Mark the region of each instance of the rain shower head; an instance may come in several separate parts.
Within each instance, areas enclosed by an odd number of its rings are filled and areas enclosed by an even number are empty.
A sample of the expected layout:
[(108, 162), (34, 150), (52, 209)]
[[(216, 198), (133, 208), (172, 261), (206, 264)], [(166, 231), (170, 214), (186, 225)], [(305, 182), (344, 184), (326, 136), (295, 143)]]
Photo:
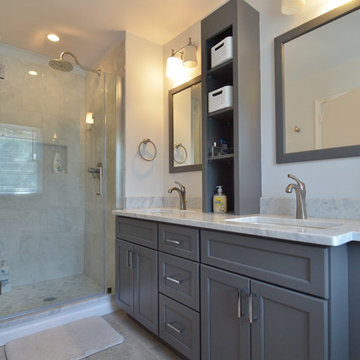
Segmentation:
[(53, 59), (49, 61), (49, 66), (54, 69), (57, 70), (65, 72), (69, 72), (73, 70), (73, 65), (69, 62), (61, 58), (57, 58), (59, 59)]
[(68, 61), (63, 59), (64, 55), (68, 55), (72, 57), (77, 65), (84, 70), (87, 71), (93, 72), (100, 76), (100, 70), (96, 70), (90, 69), (81, 65), (78, 60), (76, 56), (70, 52), (66, 51), (61, 53), (59, 58), (51, 59), (49, 62), (49, 66), (54, 69), (57, 70), (65, 72), (69, 72), (73, 70), (73, 66), (71, 62)]

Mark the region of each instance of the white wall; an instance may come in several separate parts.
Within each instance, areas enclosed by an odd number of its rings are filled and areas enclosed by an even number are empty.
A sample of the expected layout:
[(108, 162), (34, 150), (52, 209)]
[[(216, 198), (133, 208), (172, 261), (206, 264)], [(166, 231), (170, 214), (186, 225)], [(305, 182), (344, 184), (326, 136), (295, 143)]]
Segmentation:
[(308, 1), (305, 10), (300, 14), (293, 16), (285, 16), (280, 13), (280, 0), (269, 1), (257, 0), (246, 0), (260, 12), (261, 30), (261, 97), (262, 157), (262, 191), (263, 197), (287, 197), (284, 190), (289, 181), (286, 174), (291, 173), (301, 178), (307, 184), (307, 193), (309, 198), (336, 198), (359, 197), (360, 161), (358, 157), (352, 158), (316, 161), (276, 165), (275, 146), (275, 98), (273, 41), (275, 37), (319, 15), (329, 8), (329, 2), (325, 0), (316, 0)]
[[(168, 189), (173, 183), (176, 180), (182, 183), (186, 186), (188, 196), (201, 197), (202, 191), (202, 175), (201, 171), (187, 172), (172, 174), (169, 173), (169, 156), (168, 152), (169, 142), (169, 128), (168, 123), (169, 119), (168, 98), (168, 91), (173, 88), (178, 86), (183, 83), (192, 79), (201, 74), (201, 31), (200, 22), (197, 22), (166, 44), (163, 46), (164, 86), (164, 105), (163, 109), (164, 123), (164, 185), (163, 191), (166, 195)], [(187, 44), (190, 36), (193, 44), (197, 46), (197, 54), (198, 64), (196, 68), (185, 71), (181, 78), (174, 80), (170, 79), (165, 76), (166, 64), (166, 60), (171, 54), (172, 49), (177, 50)]]
[[(163, 190), (164, 154), (163, 117), (163, 72), (162, 47), (127, 32), (125, 47), (126, 51), (125, 68), (125, 99), (126, 103), (125, 110), (125, 161), (126, 165), (125, 184), (125, 197), (154, 196), (163, 196)], [(137, 153), (138, 145), (145, 138), (149, 138), (156, 144), (158, 155), (154, 161), (148, 162), (140, 158)], [(153, 152), (151, 144), (147, 144), (149, 152)]]

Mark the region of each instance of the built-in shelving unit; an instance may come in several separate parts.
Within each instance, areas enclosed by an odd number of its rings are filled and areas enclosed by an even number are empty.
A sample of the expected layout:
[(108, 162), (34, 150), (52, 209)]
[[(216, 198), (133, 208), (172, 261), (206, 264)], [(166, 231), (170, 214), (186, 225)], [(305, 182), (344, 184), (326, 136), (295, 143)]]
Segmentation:
[[(228, 211), (237, 214), (259, 213), (259, 206), (261, 187), (260, 120), (260, 89), (259, 36), (259, 13), (243, 0), (231, 0), (201, 22), (202, 49), (203, 144), (203, 212), (212, 212), (212, 199), (217, 185), (222, 185), (225, 193), (228, 197)], [(208, 93), (230, 84), (233, 88), (233, 106), (208, 113)], [(211, 48), (229, 36), (233, 37), (233, 58), (211, 68)], [(221, 138), (227, 142), (229, 148), (234, 148), (233, 153), (226, 153), (214, 156), (210, 150), (213, 143), (219, 144)]]

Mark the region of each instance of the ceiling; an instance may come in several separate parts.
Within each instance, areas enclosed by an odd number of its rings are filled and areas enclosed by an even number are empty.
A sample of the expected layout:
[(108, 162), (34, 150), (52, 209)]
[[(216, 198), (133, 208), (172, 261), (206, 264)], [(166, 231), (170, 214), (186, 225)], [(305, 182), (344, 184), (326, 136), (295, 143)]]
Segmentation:
[[(21, 48), (33, 51), (51, 57), (58, 56), (60, 52), (65, 50), (74, 52), (85, 66), (92, 66), (117, 40), (121, 31), (125, 30), (159, 45), (163, 45), (194, 23), (203, 18), (228, 0), (100, 0), (0, 0), (0, 41)], [(50, 43), (46, 38), (46, 34), (54, 32), (61, 36), (61, 41), (57, 43)]]

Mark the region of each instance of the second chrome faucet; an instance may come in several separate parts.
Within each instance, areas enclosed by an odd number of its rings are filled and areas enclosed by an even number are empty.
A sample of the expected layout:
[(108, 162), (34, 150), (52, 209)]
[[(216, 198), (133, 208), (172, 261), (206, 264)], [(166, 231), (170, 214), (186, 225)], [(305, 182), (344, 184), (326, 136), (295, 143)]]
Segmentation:
[(178, 187), (174, 187), (176, 186), (171, 187), (168, 189), (168, 193), (173, 193), (171, 192), (175, 191), (178, 193), (180, 202), (180, 210), (186, 210), (186, 191), (185, 186), (180, 183), (176, 181), (174, 182), (178, 185), (180, 186)]
[(296, 177), (294, 175), (288, 174), (288, 177), (294, 180), (295, 180), (296, 184), (292, 183), (286, 186), (285, 193), (291, 193), (294, 189), (296, 196), (296, 218), (299, 219), (307, 219), (306, 202), (306, 188), (305, 184)]

